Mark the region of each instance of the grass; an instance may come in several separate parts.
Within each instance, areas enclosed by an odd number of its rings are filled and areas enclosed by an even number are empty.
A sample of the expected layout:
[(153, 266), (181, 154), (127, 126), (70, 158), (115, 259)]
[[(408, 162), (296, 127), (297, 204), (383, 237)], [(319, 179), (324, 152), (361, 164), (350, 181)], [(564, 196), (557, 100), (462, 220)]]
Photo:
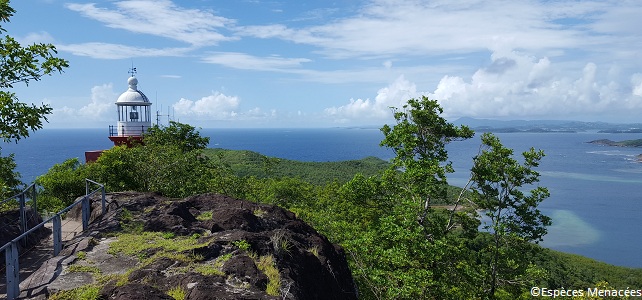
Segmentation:
[(204, 221), (211, 220), (213, 215), (212, 211), (207, 211), (200, 213), (197, 217), (196, 215), (196, 219), (200, 221)]
[(132, 212), (124, 208), (123, 208), (120, 215), (120, 225), (123, 231), (123, 232), (130, 233), (139, 233), (143, 232), (143, 228), (144, 224), (142, 221), (135, 221)]
[(220, 265), (222, 264), (217, 261), (212, 265), (210, 264), (200, 264), (193, 266), (190, 267), (190, 269), (205, 276), (223, 276), (226, 274), (220, 270)]
[(267, 212), (259, 208), (257, 208), (257, 209), (253, 211), (253, 214), (257, 217), (261, 217), (265, 215), (266, 213)]
[(69, 290), (61, 291), (54, 294), (50, 295), (48, 299), (53, 300), (93, 300), (98, 299), (99, 294), (100, 290), (100, 287), (96, 285), (88, 285)]
[(238, 247), (238, 248), (242, 250), (247, 251), (251, 248), (251, 246), (247, 241), (243, 240), (237, 240), (239, 241), (234, 241), (233, 244)]
[[(156, 255), (161, 255), (179, 257), (181, 253), (189, 251), (199, 247), (206, 246), (208, 243), (199, 243), (197, 239), (179, 236), (169, 240), (167, 233), (155, 232), (143, 232), (139, 234), (123, 233), (118, 236), (118, 240), (111, 243), (108, 253), (113, 254), (121, 253), (134, 256), (142, 253), (146, 250), (155, 248), (159, 249)], [(189, 256), (184, 254), (182, 255)]]
[(184, 300), (186, 296), (186, 291), (181, 286), (177, 286), (167, 291), (167, 294), (171, 297), (176, 300)]
[(101, 274), (101, 270), (95, 266), (80, 265), (74, 264), (75, 265), (70, 265), (67, 270), (69, 272), (85, 272), (97, 275)]
[(312, 247), (308, 249), (307, 248), (308, 252), (312, 253), (315, 257), (319, 258), (319, 246), (315, 246), (313, 247)]
[(275, 252), (278, 253), (282, 251), (289, 253), (293, 245), (292, 244), (289, 239), (285, 236), (285, 231), (279, 230), (278, 229), (270, 238), (271, 243), (272, 241), (273, 247)]
[(277, 268), (272, 255), (266, 255), (260, 257), (257, 263), (258, 269), (264, 273), (268, 278), (268, 282), (266, 292), (269, 295), (275, 296), (279, 296), (281, 283), (281, 279), (280, 274)]

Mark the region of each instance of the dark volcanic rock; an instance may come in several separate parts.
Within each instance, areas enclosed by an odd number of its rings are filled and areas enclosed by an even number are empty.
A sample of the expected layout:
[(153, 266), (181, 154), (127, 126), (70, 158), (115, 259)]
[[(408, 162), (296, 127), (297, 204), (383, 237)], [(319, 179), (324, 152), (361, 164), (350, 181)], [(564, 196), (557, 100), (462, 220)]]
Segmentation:
[[(20, 227), (20, 213), (18, 209), (1, 212), (0, 215), (0, 246), (4, 245), (22, 234)], [(41, 242), (42, 238), (47, 236), (51, 233), (50, 229), (43, 227), (30, 234), (25, 237), (26, 241), (26, 247), (29, 248)], [(32, 228), (43, 221), (39, 215), (34, 213), (33, 209), (29, 208), (24, 209), (27, 222), (27, 228)], [(0, 262), (2, 266), (5, 262), (3, 258)], [(19, 242), (19, 246), (23, 246), (25, 245)]]
[(227, 274), (232, 275), (238, 278), (244, 279), (251, 284), (259, 289), (264, 290), (266, 289), (268, 280), (267, 276), (260, 271), (257, 267), (253, 259), (247, 256), (243, 255), (239, 255), (233, 257), (226, 262), (225, 263), (221, 270)]
[[(120, 272), (128, 284), (122, 285), (122, 279), (114, 279), (102, 286), (101, 299), (171, 299), (167, 291), (180, 289), (188, 299), (357, 299), (357, 291), (342, 248), (331, 243), (313, 228), (298, 218), (291, 212), (275, 206), (254, 203), (216, 194), (204, 194), (181, 199), (169, 199), (158, 195), (127, 192), (108, 194), (108, 212), (91, 224), (90, 231), (96, 233), (94, 240), (101, 240), (101, 236), (110, 236), (121, 230), (140, 230), (160, 232), (169, 239), (193, 239), (198, 244), (186, 250), (174, 250), (170, 253), (154, 241), (149, 241), (149, 246), (132, 256), (140, 262)], [(99, 261), (82, 261), (78, 263), (105, 269)], [(100, 209), (100, 201), (92, 201), (92, 210)], [(87, 249), (87, 257), (93, 256), (91, 249)], [(99, 243), (93, 248), (106, 248)], [(278, 281), (274, 277), (274, 270), (278, 275)], [(272, 285), (271, 294), (266, 293)]]
[(119, 287), (104, 291), (101, 293), (102, 299), (119, 300), (138, 300), (142, 299), (151, 300), (172, 300), (175, 299), (157, 288), (148, 285), (136, 283), (128, 284)]

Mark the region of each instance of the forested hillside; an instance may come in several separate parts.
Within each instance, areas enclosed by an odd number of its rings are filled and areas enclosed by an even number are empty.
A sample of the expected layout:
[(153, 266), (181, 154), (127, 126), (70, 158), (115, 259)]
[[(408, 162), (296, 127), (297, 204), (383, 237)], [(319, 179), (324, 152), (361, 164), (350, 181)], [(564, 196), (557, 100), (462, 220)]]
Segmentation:
[[(547, 188), (534, 185), (540, 179), (536, 169), (544, 155), (544, 151), (532, 149), (515, 158), (512, 150), (504, 147), (499, 139), (491, 134), (481, 135), (482, 150), (473, 160), (472, 178), (466, 187), (448, 186), (446, 174), (452, 171), (444, 145), (472, 137), (474, 132), (464, 126), (454, 126), (440, 117), (440, 108), (434, 100), (410, 99), (408, 106), (396, 112), (397, 124), (383, 127), (382, 145), (393, 149), (397, 156), (389, 163), (372, 157), (356, 161), (328, 163), (306, 163), (268, 157), (252, 152), (204, 148), (209, 142), (188, 125), (173, 122), (167, 127), (155, 127), (144, 139), (144, 144), (132, 148), (118, 147), (105, 151), (95, 163), (83, 164), (74, 159), (55, 166), (37, 180), (45, 189), (39, 199), (42, 209), (53, 210), (63, 207), (84, 193), (83, 178), (90, 178), (104, 183), (110, 192), (130, 190), (159, 193), (168, 197), (183, 197), (199, 193), (214, 192), (259, 203), (275, 204), (290, 210), (332, 241), (344, 247), (361, 299), (531, 299), (530, 287), (587, 289), (596, 287), (629, 288), (642, 286), (642, 270), (614, 267), (585, 258), (544, 249), (537, 245), (551, 221), (536, 208), (548, 195)], [(489, 220), (483, 227), (479, 221), (482, 215)]]
[(353, 178), (355, 174), (359, 173), (367, 177), (380, 174), (384, 170), (389, 167), (389, 163), (376, 157), (367, 157), (360, 160), (355, 160), (335, 162), (305, 162), (265, 156), (259, 153), (245, 150), (229, 150), (217, 148), (215, 149), (205, 149), (204, 153), (213, 160), (217, 161), (222, 165), (229, 167), (236, 176), (243, 177), (250, 176), (260, 178), (280, 178), (287, 177), (298, 178), (310, 183), (317, 185), (321, 185), (337, 181), (344, 183)]

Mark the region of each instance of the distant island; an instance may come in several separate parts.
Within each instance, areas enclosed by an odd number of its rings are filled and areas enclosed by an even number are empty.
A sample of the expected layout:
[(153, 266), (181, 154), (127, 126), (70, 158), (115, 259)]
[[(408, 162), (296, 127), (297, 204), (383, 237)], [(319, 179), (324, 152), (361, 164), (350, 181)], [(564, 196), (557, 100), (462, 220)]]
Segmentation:
[[(618, 142), (607, 139), (600, 139), (598, 140), (594, 140), (587, 143), (602, 145), (610, 146), (623, 147), (642, 147), (642, 139), (628, 140), (620, 141)], [(636, 160), (639, 162), (642, 162), (642, 154), (636, 156)]]
[(456, 125), (465, 125), (478, 132), (515, 133), (565, 133), (588, 132), (611, 133), (642, 133), (642, 123), (626, 124), (618, 124), (602, 122), (587, 122), (567, 120), (505, 120), (479, 119), (467, 117), (463, 117), (453, 122)]
[(620, 142), (618, 142), (607, 139), (601, 139), (597, 140), (594, 140), (587, 143), (602, 145), (621, 147), (642, 147), (642, 139), (618, 141)]

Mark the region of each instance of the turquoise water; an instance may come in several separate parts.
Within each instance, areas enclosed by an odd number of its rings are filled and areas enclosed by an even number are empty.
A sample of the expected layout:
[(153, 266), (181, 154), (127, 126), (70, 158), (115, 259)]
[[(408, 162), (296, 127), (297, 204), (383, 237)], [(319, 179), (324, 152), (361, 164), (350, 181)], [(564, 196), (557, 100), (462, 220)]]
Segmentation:
[[(541, 245), (554, 249), (583, 255), (617, 265), (642, 268), (642, 240), (639, 233), (642, 227), (642, 163), (636, 162), (635, 156), (642, 153), (642, 149), (609, 147), (585, 143), (592, 140), (607, 138), (613, 140), (640, 139), (641, 134), (557, 133), (506, 133), (497, 134), (505, 145), (515, 149), (518, 154), (532, 147), (545, 150), (546, 156), (538, 169), (542, 175), (540, 184), (549, 188), (552, 196), (541, 204), (542, 211), (553, 218), (553, 224)], [(392, 151), (377, 146), (382, 137), (378, 129), (332, 128), (328, 129), (202, 129), (201, 134), (211, 137), (210, 147), (256, 151), (268, 156), (307, 161), (333, 161), (355, 159), (373, 155), (387, 160), (393, 157)], [(15, 152), (19, 171), (23, 176), (23, 181), (30, 182), (53, 165), (71, 157), (79, 157), (83, 162), (85, 150), (107, 149), (112, 145), (108, 138), (107, 129), (84, 129), (80, 130), (40, 130), (18, 144), (3, 144), (2, 155)], [(448, 177), (452, 184), (463, 186), (468, 179), (472, 158), (479, 150), (479, 136), (470, 140), (454, 143), (447, 147), (456, 172)]]
[[(636, 156), (642, 153), (642, 149), (611, 147), (585, 143), (597, 139), (607, 138), (615, 141), (642, 138), (640, 134), (559, 133), (508, 133), (497, 134), (505, 145), (514, 149), (518, 154), (532, 147), (544, 150), (546, 154), (538, 170), (541, 175), (540, 185), (549, 188), (551, 196), (540, 205), (542, 211), (553, 219), (553, 224), (549, 229), (549, 233), (541, 244), (552, 249), (583, 255), (617, 265), (642, 268), (642, 240), (639, 233), (642, 228), (642, 164), (636, 161)], [(479, 151), (479, 138), (450, 145), (450, 156), (454, 163), (456, 172), (451, 178), (451, 184), (464, 184), (468, 178), (467, 171), (473, 163), (469, 159)]]

